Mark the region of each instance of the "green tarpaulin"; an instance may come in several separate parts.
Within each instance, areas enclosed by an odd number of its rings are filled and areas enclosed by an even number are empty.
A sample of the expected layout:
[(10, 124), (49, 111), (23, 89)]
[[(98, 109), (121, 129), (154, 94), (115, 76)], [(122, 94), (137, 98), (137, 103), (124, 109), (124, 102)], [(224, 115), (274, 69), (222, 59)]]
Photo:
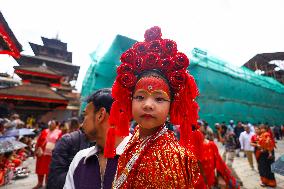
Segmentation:
[(191, 61), (190, 72), (196, 79), (200, 92), (198, 99), (200, 107), (200, 117), (206, 120), (212, 124), (216, 122), (229, 121), (230, 119), (244, 121), (248, 121), (252, 123), (256, 123), (260, 122), (280, 125), (284, 123), (284, 86), (276, 80), (272, 79), (273, 78), (258, 75), (245, 67), (235, 67), (225, 62), (207, 54), (206, 52), (195, 48), (192, 52)]
[[(200, 106), (200, 118), (208, 121), (211, 125), (217, 122), (227, 122), (232, 119), (235, 120), (248, 121), (252, 123), (265, 122), (279, 125), (284, 123), (284, 86), (280, 83), (272, 78), (258, 75), (252, 71), (244, 67), (235, 67), (195, 47), (189, 55), (191, 62), (189, 69), (190, 73), (195, 77), (200, 91), (200, 95), (197, 100)], [(91, 54), (92, 62), (84, 79), (81, 94), (83, 98), (86, 97), (96, 90), (105, 87), (111, 87), (116, 76), (116, 68), (120, 63), (119, 59), (122, 53), (133, 45), (137, 41), (120, 35), (117, 35), (112, 42), (104, 44), (98, 47), (96, 51)], [(82, 109), (86, 106), (83, 103)]]
[[(121, 54), (131, 47), (136, 41), (132, 39), (119, 35), (117, 35), (113, 40), (104, 42), (92, 53), (90, 55), (92, 61), (88, 69), (82, 85), (81, 95), (82, 99), (87, 97), (95, 91), (102, 88), (107, 88), (112, 87), (112, 85), (116, 76), (116, 69), (120, 62), (120, 58)], [(86, 103), (82, 103), (81, 110), (85, 109)]]

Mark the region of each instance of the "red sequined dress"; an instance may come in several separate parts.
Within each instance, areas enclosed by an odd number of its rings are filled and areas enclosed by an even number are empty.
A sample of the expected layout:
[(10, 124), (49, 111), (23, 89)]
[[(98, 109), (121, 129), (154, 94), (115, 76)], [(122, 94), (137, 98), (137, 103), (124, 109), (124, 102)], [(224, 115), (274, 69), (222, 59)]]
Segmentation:
[(126, 171), (125, 168), (127, 164), (133, 156), (133, 154), (139, 153), (140, 155), (133, 166), (127, 174), (127, 177), (120, 188), (184, 188), (198, 188), (196, 187), (200, 182), (201, 176), (197, 160), (191, 152), (180, 146), (173, 133), (174, 132), (168, 130), (150, 143), (146, 145), (144, 149), (140, 151), (143, 141), (139, 139), (139, 133), (138, 128), (129, 142), (124, 152), (120, 157), (118, 164), (116, 179), (117, 182), (119, 176)]

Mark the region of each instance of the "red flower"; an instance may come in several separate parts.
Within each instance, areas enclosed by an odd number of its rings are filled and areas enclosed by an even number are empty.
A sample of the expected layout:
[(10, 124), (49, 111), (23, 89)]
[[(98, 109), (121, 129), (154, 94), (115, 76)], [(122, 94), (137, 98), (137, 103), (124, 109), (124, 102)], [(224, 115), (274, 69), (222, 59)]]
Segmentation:
[(175, 63), (174, 69), (176, 70), (185, 69), (189, 66), (189, 60), (185, 54), (180, 52), (178, 52), (173, 58), (173, 60)]
[(174, 63), (171, 58), (163, 58), (165, 59), (161, 59), (160, 62), (161, 67), (162, 71), (167, 72), (169, 72), (173, 70), (174, 64)]
[(162, 35), (161, 30), (158, 26), (155, 26), (147, 30), (146, 31), (144, 35), (145, 41), (147, 42), (155, 40), (160, 40)]
[(134, 65), (133, 63), (133, 67), (135, 71), (135, 72), (139, 73), (143, 70), (142, 66), (143, 62), (143, 58), (141, 57), (137, 57), (135, 60)]
[(133, 48), (136, 52), (138, 55), (145, 55), (147, 52), (147, 44), (143, 42), (138, 42), (134, 44)]
[(122, 63), (117, 69), (117, 73), (118, 75), (126, 73), (130, 73), (133, 72), (133, 68), (132, 65), (126, 63)]
[(151, 41), (148, 46), (148, 52), (160, 53), (162, 49), (162, 46), (159, 40), (153, 40), (155, 41)]
[(120, 62), (131, 64), (133, 64), (136, 57), (136, 54), (134, 50), (132, 49), (128, 49), (127, 51), (122, 54), (120, 60), (122, 61)]
[(171, 85), (171, 86), (175, 91), (179, 91), (182, 87), (185, 82), (186, 78), (186, 77), (185, 73), (186, 74), (184, 70), (178, 70), (180, 71), (175, 71), (169, 74), (169, 81)]
[(133, 86), (137, 83), (136, 82), (137, 79), (133, 73), (126, 73), (122, 74), (118, 76), (118, 80), (121, 84), (122, 85), (127, 88), (135, 87)]
[(142, 65), (142, 69), (144, 70), (156, 68), (161, 68), (159, 55), (155, 53), (148, 53), (144, 58), (144, 60)]
[(165, 39), (162, 41), (162, 45), (163, 53), (164, 53), (170, 56), (171, 56), (177, 53), (177, 45), (175, 41), (167, 39)]

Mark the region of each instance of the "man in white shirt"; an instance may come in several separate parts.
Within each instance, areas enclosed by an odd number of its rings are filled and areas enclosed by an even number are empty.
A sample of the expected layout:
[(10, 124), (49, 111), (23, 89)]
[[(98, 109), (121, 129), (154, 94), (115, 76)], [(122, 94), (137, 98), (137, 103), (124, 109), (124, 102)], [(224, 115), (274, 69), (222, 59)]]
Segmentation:
[(241, 147), (241, 150), (243, 150), (247, 157), (249, 163), (252, 169), (254, 169), (253, 162), (253, 156), (254, 148), (251, 144), (251, 140), (252, 136), (256, 133), (254, 133), (250, 131), (250, 127), (247, 125), (245, 125), (245, 131), (243, 131), (240, 135), (239, 139)]

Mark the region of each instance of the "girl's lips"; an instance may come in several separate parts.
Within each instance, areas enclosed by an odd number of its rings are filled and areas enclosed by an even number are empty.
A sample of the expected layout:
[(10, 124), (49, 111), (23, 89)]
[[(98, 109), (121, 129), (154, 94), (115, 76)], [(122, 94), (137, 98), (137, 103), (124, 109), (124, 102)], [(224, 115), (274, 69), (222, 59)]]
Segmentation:
[(145, 118), (153, 118), (155, 117), (150, 114), (144, 114), (140, 117)]

